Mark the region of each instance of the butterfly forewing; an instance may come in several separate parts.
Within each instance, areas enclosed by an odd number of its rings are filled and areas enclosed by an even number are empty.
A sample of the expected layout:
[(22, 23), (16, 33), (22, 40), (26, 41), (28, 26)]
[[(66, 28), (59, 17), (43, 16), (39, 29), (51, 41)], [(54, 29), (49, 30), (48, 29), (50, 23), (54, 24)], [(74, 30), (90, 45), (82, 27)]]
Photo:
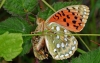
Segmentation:
[(49, 35), (46, 35), (45, 38), (47, 48), (49, 52), (54, 59), (59, 60), (66, 59), (72, 56), (73, 55), (77, 48), (78, 43), (77, 42), (76, 38), (74, 36), (66, 35), (68, 34), (72, 34), (70, 32), (63, 27), (56, 23), (53, 22), (49, 24), (48, 27), (49, 28), (50, 28), (51, 33), (50, 31)]
[(87, 21), (89, 13), (90, 12), (88, 7), (84, 5), (71, 5), (73, 6), (68, 6), (59, 10), (50, 16), (46, 21), (47, 22), (55, 22), (65, 27), (67, 30), (75, 32), (79, 32), (84, 28), (85, 24)]

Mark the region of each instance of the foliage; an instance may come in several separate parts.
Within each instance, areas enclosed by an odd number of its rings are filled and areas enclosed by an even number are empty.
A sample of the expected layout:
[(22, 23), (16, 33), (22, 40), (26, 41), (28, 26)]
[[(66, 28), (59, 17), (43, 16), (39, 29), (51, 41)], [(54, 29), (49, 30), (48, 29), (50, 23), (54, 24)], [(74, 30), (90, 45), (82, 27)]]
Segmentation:
[(14, 58), (19, 54), (21, 53), (22, 49), (22, 42), (23, 44), (22, 34), (20, 33), (10, 33), (10, 34), (7, 32), (1, 35), (0, 36), (0, 57), (3, 57), (5, 60), (10, 61)]
[(100, 61), (100, 46), (99, 48), (93, 51), (87, 52), (89, 53), (83, 54), (81, 55), (77, 58), (72, 59), (71, 63), (99, 63)]
[[(12, 60), (17, 58), (18, 56), (23, 62), (24, 63), (33, 63), (30, 61), (33, 61), (34, 57), (33, 53), (31, 48), (32, 48), (31, 40), (32, 36), (28, 35), (27, 36), (24, 34), (30, 34), (31, 32), (35, 30), (36, 26), (35, 22), (37, 17), (43, 18), (45, 20), (52, 14), (55, 12), (52, 10), (47, 6), (43, 4), (42, 5), (46, 8), (43, 12), (40, 8), (39, 5), (41, 1), (35, 0), (6, 0), (4, 3), (4, 4), (0, 10), (1, 10), (0, 13), (0, 57), (1, 57), (0, 59), (4, 58), (7, 61), (12, 61)], [(96, 37), (86, 36), (85, 37), (81, 37), (83, 40), (88, 46), (92, 51), (88, 52), (88, 50), (83, 44), (81, 39), (77, 38), (79, 43), (79, 48), (87, 52), (83, 54), (79, 54), (82, 52), (77, 51), (70, 59), (62, 60), (54, 60), (53, 59), (49, 57), (49, 59), (48, 60), (40, 61), (40, 63), (46, 63), (46, 61), (51, 61), (49, 62), (54, 63), (70, 63), (68, 62), (75, 63), (99, 63), (100, 56), (100, 48), (97, 48), (97, 44), (91, 42), (96, 42), (96, 43), (100, 41), (96, 35)], [(85, 27), (83, 31), (79, 33), (85, 34), (85, 33), (89, 34), (100, 33), (100, 17), (99, 19), (100, 13), (100, 0), (98, 0), (96, 1), (92, 0), (90, 1), (91, 5), (89, 5), (91, 10), (89, 18)], [(74, 0), (75, 1), (65, 2), (61, 2), (51, 3), (55, 1), (56, 0), (51, 0), (47, 2), (54, 5), (51, 6), (56, 10), (56, 11), (64, 7), (71, 5), (75, 5), (82, 4), (81, 0), (80, 2), (79, 0), (78, 2)], [(0, 4), (2, 4), (2, 1), (4, 0), (0, 0)], [(34, 62), (37, 61), (36, 59)], [(35, 18), (34, 16), (35, 13)], [(85, 1), (87, 0), (83, 0)], [(3, 12), (2, 10), (3, 8)], [(94, 50), (95, 49), (97, 50)], [(78, 58), (75, 58), (76, 57)]]
[(4, 5), (4, 9), (6, 9), (9, 13), (13, 15), (17, 15), (22, 16), (30, 12), (32, 12), (32, 11), (37, 3), (37, 0), (7, 0)]
[[(58, 3), (54, 3), (52, 6), (56, 11), (67, 6), (72, 5), (76, 5), (77, 3), (77, 5), (81, 3), (73, 2), (57, 2)], [(44, 11), (42, 11), (38, 13), (38, 17), (42, 18), (46, 20), (50, 15), (54, 13), (54, 11), (49, 8), (48, 8)], [(62, 6), (62, 4), (63, 4), (63, 5)], [(59, 7), (59, 5), (60, 5), (60, 6)]]

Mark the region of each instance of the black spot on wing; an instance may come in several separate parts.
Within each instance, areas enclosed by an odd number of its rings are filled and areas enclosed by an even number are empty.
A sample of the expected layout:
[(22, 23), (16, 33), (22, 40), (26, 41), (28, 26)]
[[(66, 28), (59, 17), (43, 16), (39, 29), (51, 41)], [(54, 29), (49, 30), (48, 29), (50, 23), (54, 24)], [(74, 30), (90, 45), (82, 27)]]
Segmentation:
[(66, 8), (68, 11), (69, 13), (70, 11), (70, 9)]
[(74, 16), (75, 19), (77, 19), (77, 16)]
[(82, 18), (80, 18), (80, 21), (82, 21)]
[(56, 19), (54, 16), (52, 17), (55, 19)]
[(78, 26), (74, 25), (72, 26), (76, 27), (77, 30), (78, 28)]
[(58, 20), (59, 19), (59, 15), (58, 17), (55, 13), (55, 18), (56, 16)]
[(67, 23), (67, 26), (69, 26), (69, 23)]
[(66, 22), (66, 18), (63, 18), (63, 21)]
[(74, 20), (71, 22), (74, 24), (76, 24), (76, 21)]
[(81, 25), (81, 23), (77, 23), (79, 24), (80, 27)]
[(76, 9), (74, 7), (71, 8)]
[(72, 11), (72, 15), (75, 15), (74, 11), (73, 13)]
[(62, 10), (61, 12), (64, 17), (65, 15), (63, 11)]
[(65, 16), (69, 19), (70, 19), (69, 15)]
[(58, 13), (60, 16), (62, 15), (58, 12)]

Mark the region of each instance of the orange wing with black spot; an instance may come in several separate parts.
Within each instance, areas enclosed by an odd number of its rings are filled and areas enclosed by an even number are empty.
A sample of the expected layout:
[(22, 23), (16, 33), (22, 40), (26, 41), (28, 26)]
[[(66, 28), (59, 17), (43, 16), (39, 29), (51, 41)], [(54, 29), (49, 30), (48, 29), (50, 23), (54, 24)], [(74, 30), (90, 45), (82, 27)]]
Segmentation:
[(59, 10), (53, 14), (46, 20), (48, 23), (53, 22), (55, 22), (63, 26), (68, 30), (75, 32), (79, 32), (84, 28), (86, 21), (87, 23), (88, 16), (90, 11), (88, 7), (84, 5), (71, 5), (73, 6), (68, 6)]

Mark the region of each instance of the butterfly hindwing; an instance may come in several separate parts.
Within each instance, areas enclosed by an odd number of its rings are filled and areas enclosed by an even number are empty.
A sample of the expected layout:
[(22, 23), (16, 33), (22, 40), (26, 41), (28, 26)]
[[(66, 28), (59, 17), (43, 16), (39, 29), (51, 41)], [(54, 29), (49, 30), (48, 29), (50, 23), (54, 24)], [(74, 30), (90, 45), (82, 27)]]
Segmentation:
[(47, 48), (49, 52), (54, 59), (59, 60), (66, 59), (72, 56), (77, 49), (77, 45), (78, 45), (76, 38), (74, 36), (70, 36), (66, 34), (72, 34), (70, 32), (58, 24), (53, 22), (48, 25), (48, 26), (51, 30), (51, 35), (49, 31), (49, 35), (46, 35), (45, 38)]
[[(40, 60), (47, 59), (48, 57), (47, 49), (46, 48), (45, 43), (44, 39), (45, 40), (44, 36), (33, 36), (32, 40), (33, 50), (34, 56)], [(38, 18), (37, 21), (37, 25), (38, 25), (35, 31), (34, 30), (34, 34), (38, 34), (36, 33), (44, 31), (44, 20), (40, 18)]]
[[(39, 42), (43, 39), (40, 39), (43, 37), (35, 36), (37, 37), (33, 37), (32, 40), (33, 50), (34, 56), (40, 60), (47, 59), (48, 58), (48, 54), (44, 52), (47, 52), (42, 48), (39, 50), (37, 50), (37, 46), (39, 46)], [(40, 44), (40, 46), (41, 46), (41, 45)]]

